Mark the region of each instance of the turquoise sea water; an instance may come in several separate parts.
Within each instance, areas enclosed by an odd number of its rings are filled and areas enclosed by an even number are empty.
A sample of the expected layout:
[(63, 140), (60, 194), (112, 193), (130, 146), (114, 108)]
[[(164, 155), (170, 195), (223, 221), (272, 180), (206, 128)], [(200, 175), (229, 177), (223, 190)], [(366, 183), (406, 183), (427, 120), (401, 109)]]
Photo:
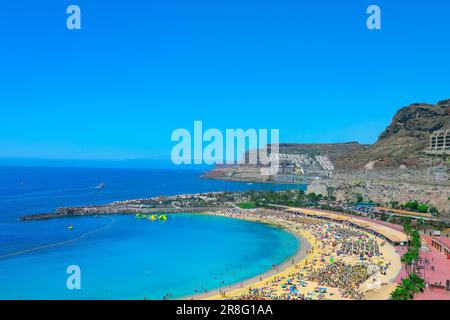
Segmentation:
[[(23, 222), (16, 220), (20, 215), (38, 212), (48, 212), (60, 206), (102, 203), (118, 200), (153, 196), (159, 194), (169, 194), (228, 190), (265, 189), (279, 189), (287, 186), (265, 185), (253, 185), (198, 179), (199, 172), (136, 170), (19, 168), (0, 168), (0, 299), (160, 299), (169, 293), (175, 298), (239, 282), (263, 272), (296, 253), (300, 244), (294, 236), (275, 227), (235, 219), (191, 214), (171, 214), (166, 222), (135, 219), (133, 215), (122, 215), (57, 219), (44, 221)], [(78, 265), (81, 270), (81, 290), (68, 290), (66, 286), (66, 268), (70, 265)], [(101, 182), (105, 182), (106, 187), (100, 191), (92, 187)], [(67, 225), (73, 225), (73, 230), (67, 231)]]

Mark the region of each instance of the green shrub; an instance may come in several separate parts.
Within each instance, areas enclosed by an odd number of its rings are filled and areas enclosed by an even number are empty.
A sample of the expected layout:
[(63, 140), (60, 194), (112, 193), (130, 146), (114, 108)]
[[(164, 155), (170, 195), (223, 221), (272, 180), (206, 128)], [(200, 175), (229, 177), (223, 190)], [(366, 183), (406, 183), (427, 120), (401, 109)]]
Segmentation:
[(246, 203), (238, 203), (237, 205), (242, 209), (252, 209), (256, 208), (256, 205), (254, 203), (250, 203), (248, 202)]

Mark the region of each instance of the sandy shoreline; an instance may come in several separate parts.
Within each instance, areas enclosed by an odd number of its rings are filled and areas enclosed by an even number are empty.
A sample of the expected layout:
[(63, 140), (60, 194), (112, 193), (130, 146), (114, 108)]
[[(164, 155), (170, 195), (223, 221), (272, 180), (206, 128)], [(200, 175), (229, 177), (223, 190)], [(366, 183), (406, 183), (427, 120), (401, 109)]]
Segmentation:
[[(253, 209), (247, 210), (236, 208), (218, 208), (207, 211), (193, 212), (197, 214), (218, 216), (265, 224), (282, 229), (294, 235), (300, 242), (299, 250), (294, 255), (287, 258), (280, 264), (260, 274), (236, 283), (192, 295), (174, 298), (178, 300), (195, 300), (208, 299), (212, 300), (231, 299), (328, 299), (388, 299), (392, 291), (396, 285), (395, 280), (401, 269), (400, 255), (392, 245), (365, 230), (357, 229), (348, 224), (350, 220), (354, 222), (355, 218), (313, 209), (306, 209), (286, 207), (279, 209)], [(365, 263), (368, 267), (380, 266), (380, 274), (364, 278), (364, 282), (359, 282), (349, 291), (356, 290), (352, 293), (347, 291), (346, 285), (328, 286), (309, 278), (314, 274), (331, 265), (331, 261), (338, 260), (346, 265), (354, 266), (361, 264), (360, 257), (354, 254), (342, 254), (342, 241), (336, 239), (335, 235), (341, 234), (344, 230), (343, 238), (354, 242), (360, 239), (372, 239), (382, 255), (366, 256)], [(364, 228), (369, 224), (371, 228), (384, 228), (382, 232), (396, 235), (399, 231), (381, 225), (374, 221), (364, 221)], [(347, 230), (358, 230), (354, 236), (345, 235)], [(323, 219), (318, 217), (327, 217), (331, 215), (332, 221)], [(189, 212), (187, 208), (182, 212)]]
[(294, 256), (289, 257), (279, 265), (261, 274), (237, 283), (232, 284), (228, 286), (221, 287), (211, 290), (206, 293), (196, 294), (196, 295), (179, 298), (179, 300), (185, 300), (189, 299), (194, 300), (209, 299), (213, 300), (220, 299), (220, 293), (224, 291), (231, 292), (242, 290), (262, 282), (266, 281), (272, 277), (297, 265), (307, 257), (308, 252), (312, 246), (308, 239), (304, 235), (285, 228), (277, 224), (250, 219), (246, 219), (241, 217), (231, 217), (227, 215), (218, 214), (210, 212), (207, 212), (202, 214), (218, 216), (223, 216), (259, 223), (263, 223), (283, 229), (283, 230), (292, 234), (300, 241), (300, 248)]
[[(263, 217), (246, 213), (240, 214), (232, 214), (224, 212), (207, 212), (202, 214), (217, 215), (273, 225), (293, 234), (301, 241), (300, 248), (296, 255), (287, 259), (276, 268), (233, 285), (222, 287), (203, 293), (181, 298), (179, 299), (191, 299), (195, 300), (200, 299), (216, 300), (225, 299), (238, 299), (242, 296), (248, 293), (251, 289), (273, 287), (274, 292), (278, 294), (284, 294), (276, 284), (286, 279), (295, 277), (296, 275), (310, 272), (328, 264), (320, 262), (324, 256), (330, 255), (330, 250), (334, 250), (315, 237), (308, 231), (303, 229), (299, 223), (285, 219), (266, 216)], [(390, 266), (385, 274), (369, 279), (361, 285), (360, 291), (364, 293), (364, 299), (388, 299), (391, 292), (396, 285), (394, 280), (401, 268), (400, 256), (394, 247), (380, 239), (366, 233), (369, 236), (373, 237), (381, 245), (382, 256), (381, 260), (385, 263), (388, 262)], [(327, 289), (328, 299), (346, 299), (338, 288), (320, 285)], [(308, 282), (304, 287), (300, 288), (300, 292), (310, 293), (315, 291), (319, 285), (315, 282)], [(351, 257), (347, 257), (343, 259), (348, 263), (357, 263), (358, 259)], [(377, 262), (380, 263), (380, 257)]]

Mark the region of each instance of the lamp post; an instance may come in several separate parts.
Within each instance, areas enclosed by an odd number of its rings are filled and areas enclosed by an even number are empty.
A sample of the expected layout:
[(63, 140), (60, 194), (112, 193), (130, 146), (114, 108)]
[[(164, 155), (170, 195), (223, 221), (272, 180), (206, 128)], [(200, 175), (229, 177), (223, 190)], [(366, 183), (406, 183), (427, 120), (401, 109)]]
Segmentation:
[(422, 245), (420, 249), (420, 253), (421, 253), (425, 255), (424, 271), (424, 275), (423, 276), (426, 283), (426, 270), (428, 259), (428, 254), (430, 251), (430, 250), (427, 245), (422, 243)]

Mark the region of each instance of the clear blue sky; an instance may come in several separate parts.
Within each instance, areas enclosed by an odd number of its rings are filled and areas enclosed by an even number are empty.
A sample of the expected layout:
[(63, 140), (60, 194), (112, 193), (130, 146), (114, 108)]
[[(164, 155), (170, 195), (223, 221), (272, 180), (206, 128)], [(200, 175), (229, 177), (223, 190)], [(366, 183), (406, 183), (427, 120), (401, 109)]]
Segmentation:
[[(354, 140), (372, 144), (398, 108), (414, 102), (435, 102), (450, 97), (450, 2), (446, 0), (384, 0), (246, 1), (242, 0), (210, 1), (173, 0), (155, 1), (130, 0), (124, 1), (85, 0), (57, 1), (3, 0), (0, 5), (0, 158), (116, 159), (159, 157), (170, 154), (172, 129), (191, 128), (194, 120), (203, 120), (205, 128), (280, 128), (280, 139), (285, 142), (336, 142)], [(382, 30), (372, 32), (366, 28), (366, 7), (374, 2), (382, 8)], [(66, 27), (66, 7), (71, 4), (80, 5), (82, 12), (82, 31), (69, 31)]]

